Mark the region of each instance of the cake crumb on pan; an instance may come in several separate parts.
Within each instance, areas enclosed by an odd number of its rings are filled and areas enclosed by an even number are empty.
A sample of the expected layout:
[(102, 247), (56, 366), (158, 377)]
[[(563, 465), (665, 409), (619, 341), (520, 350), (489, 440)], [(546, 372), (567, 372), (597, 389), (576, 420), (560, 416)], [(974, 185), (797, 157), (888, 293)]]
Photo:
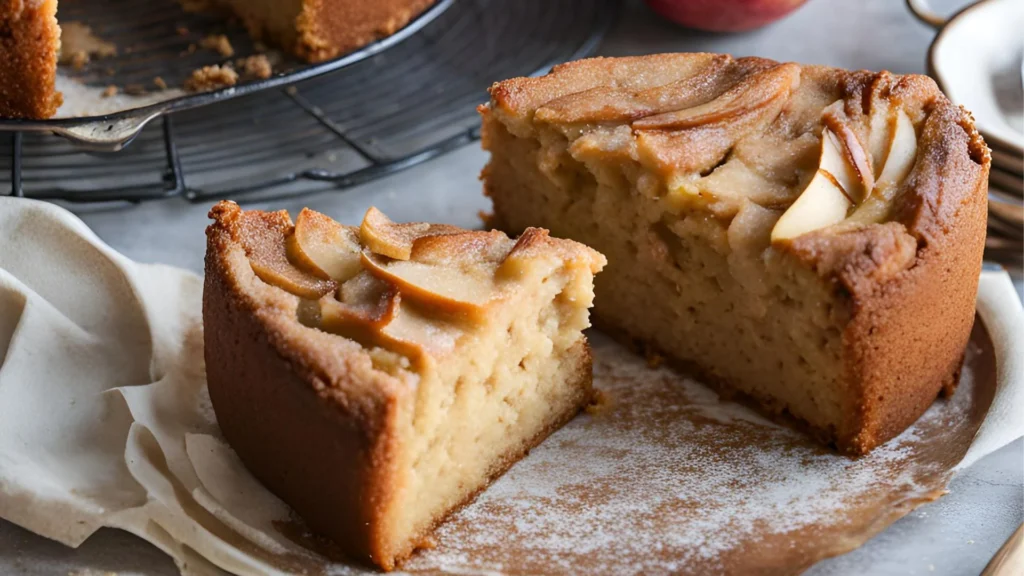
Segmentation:
[(267, 79), (272, 75), (273, 71), (272, 65), (266, 55), (262, 54), (258, 54), (236, 60), (235, 65), (243, 77), (251, 79)]
[(234, 69), (229, 66), (211, 65), (193, 71), (190, 77), (185, 81), (184, 86), (185, 90), (191, 92), (196, 92), (207, 91), (219, 88), (234, 86), (238, 81), (239, 75)]
[(223, 34), (212, 34), (207, 36), (202, 40), (201, 45), (203, 48), (215, 51), (225, 58), (232, 57), (235, 52), (230, 40)]

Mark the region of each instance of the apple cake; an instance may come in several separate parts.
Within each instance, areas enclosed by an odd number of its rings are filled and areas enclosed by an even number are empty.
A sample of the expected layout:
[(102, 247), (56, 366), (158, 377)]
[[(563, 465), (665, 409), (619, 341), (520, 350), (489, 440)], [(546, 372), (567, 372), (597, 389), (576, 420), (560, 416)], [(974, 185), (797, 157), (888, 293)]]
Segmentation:
[(967, 112), (951, 104), (928, 77), (856, 71), (713, 54), (664, 54), (629, 58), (596, 58), (561, 65), (544, 77), (512, 79), (492, 85), (490, 102), (483, 106), (483, 146), (492, 156), (481, 177), (494, 206), (493, 225), (510, 232), (543, 225), (553, 234), (586, 243), (605, 254), (610, 264), (596, 283), (595, 324), (683, 366), (725, 392), (806, 429), (846, 453), (863, 454), (903, 431), (942, 393), (954, 388), (971, 328), (985, 236), (988, 151)]
[[(180, 0), (186, 9), (221, 10), (240, 19), (254, 38), (268, 41), (304, 61), (317, 62), (333, 58), (395, 33), (437, 0)], [(54, 115), (62, 102), (61, 95), (55, 88), (56, 69), (60, 47), (60, 29), (56, 17), (58, 0), (0, 0), (0, 117), (44, 119)]]
[(325, 215), (306, 209), (292, 222), (287, 212), (242, 211), (235, 203), (221, 202), (210, 213), (203, 308), (207, 378), (213, 407), (225, 437), (254, 475), (299, 513), (312, 529), (329, 537), (354, 558), (368, 559), (385, 570), (429, 541), (431, 531), (452, 510), (466, 502), (535, 445), (574, 416), (591, 398), (591, 351), (581, 330), (588, 328), (594, 276), (606, 262), (602, 255), (576, 242), (551, 238), (545, 230), (529, 227), (516, 241), (497, 231), (483, 232), (422, 223), (396, 224), (371, 207), (359, 228), (341, 225)]

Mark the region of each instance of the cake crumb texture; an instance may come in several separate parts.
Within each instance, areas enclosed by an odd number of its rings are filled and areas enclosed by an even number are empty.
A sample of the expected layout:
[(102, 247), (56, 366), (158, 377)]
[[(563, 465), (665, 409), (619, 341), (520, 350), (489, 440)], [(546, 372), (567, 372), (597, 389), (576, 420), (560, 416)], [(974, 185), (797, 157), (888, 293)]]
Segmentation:
[(195, 70), (185, 82), (183, 87), (190, 92), (199, 92), (212, 90), (220, 88), (234, 86), (238, 81), (239, 77), (237, 72), (229, 66), (213, 65)]
[(201, 46), (205, 49), (212, 50), (216, 52), (221, 56), (226, 58), (231, 57), (235, 54), (234, 48), (226, 35), (222, 34), (208, 35), (201, 42)]
[(273, 72), (273, 68), (267, 56), (263, 54), (258, 54), (237, 60), (236, 67), (245, 78), (266, 79), (270, 77)]

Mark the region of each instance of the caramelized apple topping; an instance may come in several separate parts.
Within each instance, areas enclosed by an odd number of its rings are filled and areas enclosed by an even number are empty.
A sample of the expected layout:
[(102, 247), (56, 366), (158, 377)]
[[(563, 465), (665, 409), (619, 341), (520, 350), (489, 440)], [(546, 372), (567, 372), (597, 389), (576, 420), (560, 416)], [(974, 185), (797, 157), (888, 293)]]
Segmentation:
[(395, 260), (388, 262), (376, 255), (363, 253), (363, 264), (366, 270), (378, 278), (396, 286), (407, 299), (439, 312), (443, 315), (477, 320), (483, 317), (488, 303), (497, 296), (498, 291), (494, 281), (496, 265), (484, 262), (474, 266), (453, 267), (433, 265), (420, 262)]
[(535, 118), (542, 122), (571, 124), (580, 123), (603, 123), (626, 122), (653, 115), (689, 108), (714, 97), (715, 79), (731, 70), (732, 58), (724, 55), (708, 54), (707, 61), (700, 64), (699, 72), (693, 73), (675, 81), (626, 93), (614, 87), (601, 86), (577, 93), (573, 93), (547, 103), (536, 111)]
[[(296, 314), (301, 323), (354, 340), (367, 347), (385, 349), (415, 361), (422, 360), (425, 351), (435, 354), (450, 351), (468, 324), (484, 321), (490, 304), (509, 295), (511, 288), (525, 273), (547, 270), (561, 262), (556, 256), (564, 256), (570, 266), (574, 257), (592, 268), (603, 266), (603, 258), (591, 251), (574, 252), (553, 242), (543, 230), (530, 229), (516, 242), (499, 232), (468, 231), (452, 226), (418, 223), (396, 224), (373, 207), (368, 211), (360, 229), (343, 226), (325, 215), (304, 208), (293, 225), (287, 213), (243, 212), (233, 205), (232, 217), (244, 219), (236, 229), (254, 271), (261, 279), (299, 297)], [(551, 266), (530, 266), (550, 261)]]
[(800, 81), (800, 67), (794, 64), (774, 64), (770, 66), (762, 66), (710, 101), (691, 107), (646, 117), (632, 122), (631, 128), (635, 138), (635, 155), (642, 165), (669, 180), (692, 179), (711, 174), (719, 167), (728, 163), (731, 153), (746, 136), (752, 133), (759, 134), (781, 114)]
[(254, 272), (263, 281), (277, 286), (302, 298), (315, 299), (333, 291), (336, 287), (335, 283), (300, 269), (288, 259), (287, 238), (292, 232), (293, 226), (287, 211), (266, 213), (260, 212), (239, 212), (240, 225), (236, 227), (237, 239), (244, 249)]
[(628, 187), (674, 216), (696, 208), (725, 223), (733, 220), (748, 201), (782, 216), (764, 240), (784, 241), (840, 223), (874, 223), (889, 218), (900, 190), (916, 160), (917, 146), (914, 122), (921, 123), (928, 114), (921, 106), (934, 89), (915, 77), (863, 72), (837, 74), (834, 70), (758, 59), (703, 54), (648, 57), (644, 60), (600, 59), (558, 67), (541, 80), (524, 78), (497, 84), (491, 91), (492, 101), (486, 108), (513, 137), (538, 140), (537, 166), (557, 187), (574, 188), (578, 171), (591, 173), (599, 186)]
[(364, 319), (367, 323), (379, 328), (387, 324), (394, 319), (401, 301), (401, 296), (397, 287), (382, 281), (365, 271), (361, 271), (355, 277), (343, 284), (339, 291), (338, 298), (343, 303), (356, 315)]
[(326, 215), (304, 208), (297, 217), (293, 234), (288, 237), (288, 253), (292, 260), (311, 273), (321, 278), (344, 282), (355, 275), (361, 270), (360, 261), (361, 248), (358, 229), (340, 224)]
[(499, 262), (505, 258), (514, 242), (500, 231), (468, 231), (453, 227), (443, 234), (433, 235), (440, 226), (434, 224), (430, 231), (431, 235), (419, 238), (414, 243), (410, 259), (417, 262), (440, 266), (472, 266), (482, 262)]
[(818, 229), (832, 225), (844, 220), (852, 203), (841, 182), (828, 170), (819, 169), (807, 187), (777, 222), (771, 233), (772, 241), (788, 240)]
[(380, 335), (381, 330), (393, 320), (398, 313), (401, 297), (395, 288), (364, 273), (360, 273), (343, 287), (343, 296), (340, 300), (327, 295), (320, 300), (320, 329), (357, 341), (365, 346), (386, 346)]
[(366, 213), (360, 228), (360, 237), (363, 245), (371, 251), (378, 254), (399, 260), (406, 260), (410, 258), (413, 244), (416, 240), (427, 233), (431, 226), (427, 223), (415, 223), (397, 224), (392, 221), (375, 207), (370, 207)]
[(756, 113), (766, 108), (772, 103), (786, 99), (799, 82), (800, 68), (794, 64), (781, 64), (756, 74), (709, 102), (675, 111), (654, 115), (634, 121), (632, 125), (635, 130), (683, 130), (705, 125), (732, 122), (740, 117)]
[(829, 137), (835, 141), (835, 147), (843, 156), (843, 165), (836, 168), (848, 175), (844, 188), (852, 201), (858, 203), (864, 200), (868, 192), (874, 188), (874, 176), (871, 157), (861, 144), (856, 134), (849, 125), (830, 113), (825, 113), (822, 118), (827, 129)]
[[(917, 153), (917, 135), (912, 122), (903, 110), (896, 109), (882, 129), (889, 140), (883, 159), (883, 164), (876, 179), (871, 155), (865, 150), (853, 129), (839, 118), (827, 111), (823, 117), (825, 126), (823, 130), (819, 168), (808, 185), (778, 221), (771, 234), (772, 241), (790, 240), (804, 234), (845, 221), (865, 224), (881, 222), (887, 217), (897, 189), (912, 169)], [(879, 130), (879, 123), (872, 121), (869, 130)], [(875, 141), (877, 136), (869, 135), (870, 140)]]
[(863, 223), (875, 223), (884, 221), (888, 215), (899, 185), (905, 180), (913, 167), (917, 154), (917, 135), (912, 122), (904, 111), (898, 110), (891, 118), (885, 129), (889, 137), (889, 142), (884, 163), (871, 194), (859, 208), (850, 217), (852, 221)]

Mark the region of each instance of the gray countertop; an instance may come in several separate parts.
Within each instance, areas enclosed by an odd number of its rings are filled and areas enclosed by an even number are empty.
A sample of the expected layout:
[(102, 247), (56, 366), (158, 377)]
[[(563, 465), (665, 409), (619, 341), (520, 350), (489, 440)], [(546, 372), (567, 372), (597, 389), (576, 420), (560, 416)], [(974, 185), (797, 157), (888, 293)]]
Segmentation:
[[(601, 54), (620, 55), (672, 51), (713, 51), (856, 68), (887, 69), (900, 73), (923, 72), (925, 53), (934, 32), (913, 20), (900, 0), (812, 0), (791, 17), (763, 30), (742, 35), (726, 36), (685, 31), (658, 19), (638, 1), (628, 1), (617, 25), (601, 49)], [(954, 478), (947, 496), (908, 515), (854, 552), (819, 563), (809, 573), (818, 576), (837, 574), (924, 574), (977, 575), (1024, 518), (1024, 442), (1017, 440)], [(328, 191), (290, 201), (276, 203), (271, 207), (296, 211), (304, 205), (354, 223), (371, 203), (398, 220), (438, 220), (471, 227), (479, 226), (478, 211), (489, 209), (489, 201), (482, 196), (477, 176), (487, 157), (477, 146), (469, 146), (399, 174), (348, 191)], [(111, 246), (137, 261), (170, 264), (201, 271), (208, 206), (192, 205), (176, 198), (134, 207), (79, 212), (87, 224)], [(175, 574), (173, 564), (149, 545), (114, 530), (103, 530), (75, 551), (0, 521), (0, 574), (63, 574), (79, 569), (148, 574)], [(948, 11), (964, 0), (934, 2)], [(127, 547), (138, 552), (127, 559), (121, 552)], [(1018, 291), (1022, 290), (1021, 278), (1015, 277)]]

